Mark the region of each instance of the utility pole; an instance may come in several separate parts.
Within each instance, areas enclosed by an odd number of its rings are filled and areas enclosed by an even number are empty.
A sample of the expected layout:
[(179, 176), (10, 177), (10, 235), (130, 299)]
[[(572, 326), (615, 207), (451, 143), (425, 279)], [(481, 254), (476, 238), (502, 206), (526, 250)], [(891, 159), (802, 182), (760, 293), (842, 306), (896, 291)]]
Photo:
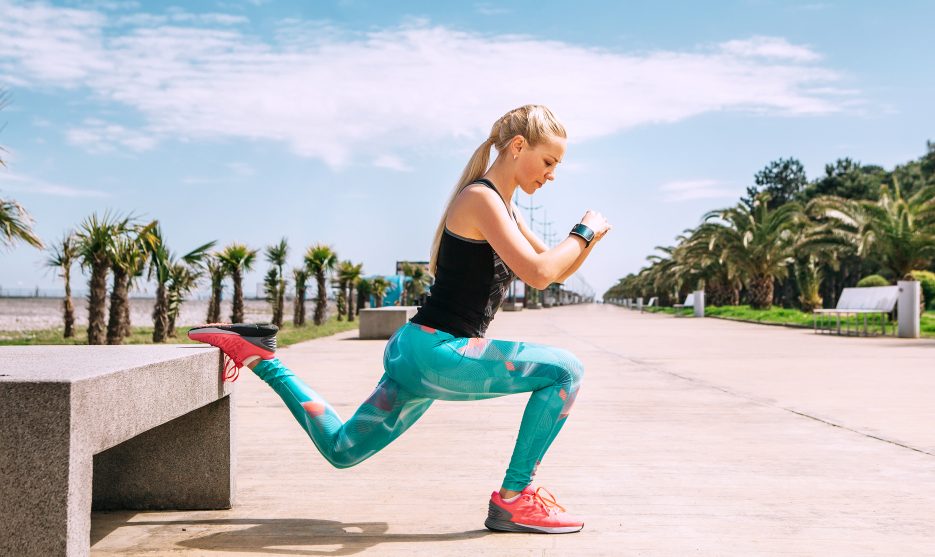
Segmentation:
[[(524, 296), (524, 307), (531, 309), (537, 309), (541, 308), (538, 291), (527, 284), (524, 284), (525, 289)], [(534, 205), (532, 196), (530, 194), (528, 206), (519, 202), (519, 197), (517, 191), (516, 203), (519, 208), (527, 210), (529, 215), (529, 229), (535, 232), (535, 211), (543, 207), (540, 205)]]

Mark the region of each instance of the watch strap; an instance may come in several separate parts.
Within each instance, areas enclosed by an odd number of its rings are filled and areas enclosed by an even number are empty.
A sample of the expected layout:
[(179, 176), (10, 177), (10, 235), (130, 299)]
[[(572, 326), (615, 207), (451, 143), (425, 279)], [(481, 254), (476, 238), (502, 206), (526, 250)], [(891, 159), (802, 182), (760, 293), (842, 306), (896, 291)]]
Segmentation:
[(588, 247), (593, 239), (595, 234), (593, 230), (587, 226), (581, 223), (579, 223), (574, 226), (570, 232), (571, 235), (575, 235), (581, 237), (586, 243), (586, 247)]

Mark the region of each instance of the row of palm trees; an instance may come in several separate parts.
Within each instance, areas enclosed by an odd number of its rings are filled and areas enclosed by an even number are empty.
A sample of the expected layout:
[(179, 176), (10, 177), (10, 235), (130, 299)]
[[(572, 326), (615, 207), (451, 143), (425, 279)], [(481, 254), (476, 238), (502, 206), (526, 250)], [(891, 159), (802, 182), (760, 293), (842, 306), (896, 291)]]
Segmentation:
[[(209, 281), (210, 293), (206, 322), (219, 322), (225, 281), (229, 278), (232, 285), (232, 310), (230, 321), (244, 322), (243, 276), (256, 265), (259, 251), (241, 243), (233, 243), (218, 251), (211, 251), (217, 242), (206, 243), (179, 257), (168, 249), (158, 222), (140, 223), (132, 217), (93, 214), (82, 222), (77, 231), (66, 235), (49, 249), (47, 265), (56, 268), (65, 284), (63, 308), (66, 338), (74, 336), (74, 307), (71, 297), (70, 275), (73, 264), (78, 262), (90, 272), (88, 306), (89, 317), (88, 344), (121, 344), (130, 333), (129, 294), (138, 280), (144, 276), (156, 284), (156, 297), (153, 313), (153, 341), (158, 343), (176, 335), (175, 325), (181, 306), (205, 277)], [(315, 298), (314, 325), (323, 325), (327, 316), (326, 282), (331, 278), (337, 289), (338, 319), (353, 321), (366, 299), (372, 294), (380, 305), (390, 284), (382, 277), (367, 279), (362, 277), (363, 265), (341, 260), (331, 246), (316, 244), (306, 250), (301, 265), (292, 269), (295, 291), (293, 318), (294, 327), (306, 324), (305, 306), (310, 279), (314, 277), (319, 295)], [(287, 281), (285, 271), (289, 250), (288, 239), (283, 238), (277, 243), (266, 247), (263, 254), (270, 267), (263, 282), (266, 298), (272, 308), (272, 322), (281, 327), (284, 321)], [(109, 318), (105, 320), (105, 311), (108, 305), (107, 276), (113, 277), (109, 293)], [(354, 302), (355, 289), (358, 294), (356, 308)]]
[[(896, 281), (931, 268), (935, 262), (935, 184), (921, 187), (910, 195), (903, 196), (898, 180), (894, 178), (891, 184), (881, 186), (878, 199), (850, 199), (832, 195), (816, 196), (805, 204), (793, 200), (770, 208), (770, 194), (765, 192), (731, 207), (709, 212), (698, 227), (684, 231), (674, 246), (657, 247), (661, 254), (648, 257), (652, 265), (622, 279), (603, 296), (609, 299), (660, 296), (663, 304), (672, 304), (688, 291), (704, 288), (711, 305), (739, 305), (743, 296), (753, 308), (768, 309), (775, 301), (788, 301), (789, 291), (796, 293), (794, 304), (806, 310), (834, 303), (842, 287), (855, 284), (860, 277), (877, 273)], [(783, 292), (773, 291), (777, 284)]]

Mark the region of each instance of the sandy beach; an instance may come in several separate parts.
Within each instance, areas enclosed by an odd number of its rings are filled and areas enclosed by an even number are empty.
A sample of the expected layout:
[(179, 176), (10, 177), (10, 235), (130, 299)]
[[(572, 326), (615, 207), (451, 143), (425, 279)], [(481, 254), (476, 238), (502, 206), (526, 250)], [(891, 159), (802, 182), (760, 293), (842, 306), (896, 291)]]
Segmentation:
[[(22, 331), (46, 329), (63, 326), (61, 299), (55, 298), (0, 298), (0, 331)], [(206, 317), (208, 300), (190, 300), (182, 305), (177, 325), (189, 325), (203, 323)], [(131, 311), (131, 321), (134, 326), (151, 326), (152, 322), (151, 314), (155, 300), (151, 298), (130, 299)], [(245, 303), (245, 321), (269, 321), (272, 316), (269, 304), (263, 300), (247, 299)], [(74, 299), (77, 325), (87, 325), (87, 300), (83, 298)], [(231, 302), (227, 300), (222, 303), (222, 319), (229, 320), (231, 311)], [(287, 302), (287, 317), (291, 316), (292, 304)], [(313, 311), (313, 303), (307, 302), (307, 311)]]

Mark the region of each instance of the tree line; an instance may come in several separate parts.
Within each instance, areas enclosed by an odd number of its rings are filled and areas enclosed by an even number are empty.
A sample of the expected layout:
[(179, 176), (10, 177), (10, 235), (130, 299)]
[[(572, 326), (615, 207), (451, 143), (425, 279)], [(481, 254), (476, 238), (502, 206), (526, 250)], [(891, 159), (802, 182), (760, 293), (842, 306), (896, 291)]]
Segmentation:
[(929, 307), (935, 307), (935, 211), (935, 143), (927, 141), (925, 155), (888, 171), (878, 165), (865, 165), (845, 157), (825, 166), (825, 175), (809, 181), (801, 162), (793, 158), (775, 160), (755, 175), (754, 183), (735, 206), (710, 211), (703, 216), (701, 224), (680, 234), (673, 245), (655, 247), (658, 253), (648, 256), (649, 265), (622, 278), (603, 295), (607, 299), (659, 296), (661, 305), (675, 304), (691, 291), (703, 288), (710, 305), (748, 305), (763, 310), (775, 305), (807, 311), (820, 307), (833, 307), (845, 286), (892, 284), (899, 279), (919, 280)]

